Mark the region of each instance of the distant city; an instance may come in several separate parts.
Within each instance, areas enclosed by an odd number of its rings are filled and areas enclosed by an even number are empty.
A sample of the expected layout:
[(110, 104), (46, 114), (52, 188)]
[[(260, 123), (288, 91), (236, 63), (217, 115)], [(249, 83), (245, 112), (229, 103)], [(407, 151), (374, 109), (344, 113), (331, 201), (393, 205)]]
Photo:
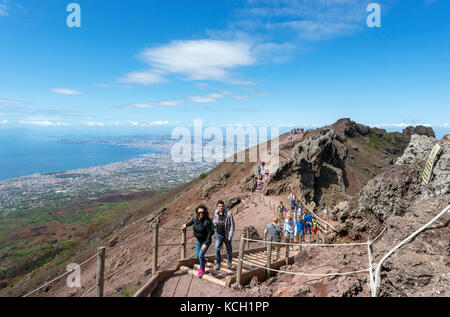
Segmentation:
[(147, 154), (135, 159), (98, 166), (68, 171), (38, 174), (34, 174), (0, 181), (0, 214), (5, 215), (13, 212), (42, 206), (51, 202), (68, 200), (79, 197), (95, 197), (102, 193), (129, 190), (156, 190), (174, 187), (192, 180), (217, 165), (217, 163), (196, 162), (176, 163), (172, 161), (170, 151), (175, 141), (165, 137), (143, 136), (135, 137), (110, 137), (102, 139), (89, 139), (85, 140), (64, 138), (58, 141), (65, 144), (80, 143), (123, 145), (143, 149), (147, 148), (157, 150), (157, 153)]

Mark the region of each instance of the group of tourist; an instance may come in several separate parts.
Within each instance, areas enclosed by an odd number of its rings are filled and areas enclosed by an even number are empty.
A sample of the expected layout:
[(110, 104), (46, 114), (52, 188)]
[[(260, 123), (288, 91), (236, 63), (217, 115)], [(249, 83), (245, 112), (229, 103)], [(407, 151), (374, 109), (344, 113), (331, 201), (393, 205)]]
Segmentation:
[(296, 135), (301, 135), (299, 134), (304, 133), (304, 129), (296, 128), (295, 129), (291, 129), (290, 134), (288, 138), (288, 141), (293, 141), (293, 140)]
[[(232, 266), (232, 240), (235, 229), (235, 224), (233, 214), (224, 206), (226, 205), (221, 199), (217, 204), (213, 219), (210, 218), (208, 208), (204, 205), (200, 205), (196, 208), (194, 217), (187, 223), (182, 226), (183, 229), (187, 227), (193, 226), (194, 235), (196, 239), (195, 256), (199, 259), (200, 267), (198, 274), (200, 278), (204, 275), (207, 260), (205, 255), (211, 244), (213, 236), (215, 235), (214, 251), (215, 251), (215, 262), (214, 270), (220, 270), (222, 263), (222, 258), (220, 253), (223, 243), (226, 247), (227, 257), (227, 267), (229, 270)], [(284, 206), (282, 201), (278, 208), (280, 217), (276, 216), (272, 218), (272, 223), (267, 225), (264, 231), (265, 240), (270, 240), (274, 242), (281, 242), (283, 238), (286, 243), (301, 243), (305, 241), (305, 236), (310, 234), (310, 243), (312, 234), (315, 242), (318, 230), (318, 223), (304, 207), (302, 203), (297, 201), (296, 193), (291, 193), (288, 197), (291, 203), (291, 210), (289, 211)], [(275, 244), (276, 259), (278, 259), (280, 248), (280, 244)], [(284, 222), (283, 229), (279, 223), (281, 218), (284, 218)], [(292, 245), (289, 249), (293, 250)]]
[(297, 135), (304, 132), (304, 129), (296, 128), (291, 130), (291, 134), (296, 135)]
[[(280, 205), (278, 207), (278, 216), (276, 217), (278, 221), (284, 218), (284, 229), (283, 231), (286, 238), (288, 237), (290, 238), (286, 240), (292, 241), (294, 237), (299, 241), (304, 241), (305, 235), (309, 234), (310, 235), (312, 234), (315, 242), (318, 230), (318, 224), (317, 220), (313, 218), (311, 214), (305, 209), (301, 201), (298, 200), (295, 193), (291, 193), (288, 197), (291, 206), (290, 211), (285, 207), (282, 201), (280, 201)], [(326, 213), (326, 209), (325, 207), (324, 213)]]
[(209, 216), (208, 208), (204, 205), (199, 205), (195, 211), (196, 214), (191, 221), (182, 226), (182, 228), (193, 226), (193, 230), (196, 240), (195, 254), (200, 263), (200, 268), (198, 274), (200, 278), (204, 275), (207, 260), (205, 255), (212, 242), (212, 238), (215, 233), (215, 242), (214, 247), (216, 263), (214, 269), (219, 270), (222, 264), (222, 260), (220, 252), (223, 244), (225, 244), (227, 253), (227, 268), (232, 268), (232, 239), (234, 234), (235, 226), (233, 215), (225, 206), (225, 204), (221, 199), (217, 204), (217, 208), (214, 213), (214, 217), (212, 220)]

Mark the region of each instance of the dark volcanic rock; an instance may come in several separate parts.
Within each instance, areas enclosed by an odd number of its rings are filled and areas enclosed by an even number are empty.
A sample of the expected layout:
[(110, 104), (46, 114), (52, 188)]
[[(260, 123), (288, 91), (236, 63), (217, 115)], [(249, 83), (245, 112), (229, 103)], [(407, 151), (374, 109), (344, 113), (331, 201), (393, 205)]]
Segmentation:
[(229, 210), (236, 206), (237, 205), (241, 203), (241, 199), (238, 197), (234, 197), (229, 200), (225, 202), (225, 207)]
[(243, 228), (243, 232), (247, 232), (248, 229), (249, 231), (249, 237), (250, 239), (259, 240), (261, 239), (259, 234), (257, 230), (254, 226), (248, 226), (250, 227), (245, 227)]
[(242, 191), (249, 191), (253, 192), (256, 189), (257, 185), (257, 178), (256, 176), (252, 174), (244, 179), (244, 180), (240, 187)]
[[(304, 139), (295, 146), (289, 159), (280, 165), (278, 169), (271, 176), (265, 188), (265, 194), (279, 194), (284, 191), (289, 190), (294, 190), (303, 194), (304, 200), (308, 203), (312, 201), (319, 202), (323, 194), (324, 189), (332, 189), (337, 196), (346, 197), (343, 167), (343, 162), (346, 158), (348, 153), (347, 148), (343, 146), (337, 146), (336, 135), (336, 131), (324, 129), (315, 134)], [(289, 188), (286, 188), (286, 180), (289, 180)]]
[(411, 136), (415, 134), (428, 136), (431, 137), (435, 138), (436, 137), (434, 132), (432, 128), (419, 125), (420, 126), (412, 127), (414, 126), (409, 126), (403, 130), (403, 134), (409, 136)]

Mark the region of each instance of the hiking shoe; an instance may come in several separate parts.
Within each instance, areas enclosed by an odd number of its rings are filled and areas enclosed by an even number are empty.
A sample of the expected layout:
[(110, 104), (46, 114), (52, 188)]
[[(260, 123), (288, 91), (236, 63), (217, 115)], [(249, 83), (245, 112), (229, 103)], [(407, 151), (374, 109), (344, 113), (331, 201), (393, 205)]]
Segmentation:
[(232, 263), (230, 262), (227, 263), (227, 268), (230, 269), (232, 268)]
[(221, 266), (221, 264), (220, 263), (216, 263), (214, 267), (215, 270), (220, 270)]
[(205, 270), (204, 269), (200, 269), (198, 273), (198, 277), (201, 278), (204, 274)]

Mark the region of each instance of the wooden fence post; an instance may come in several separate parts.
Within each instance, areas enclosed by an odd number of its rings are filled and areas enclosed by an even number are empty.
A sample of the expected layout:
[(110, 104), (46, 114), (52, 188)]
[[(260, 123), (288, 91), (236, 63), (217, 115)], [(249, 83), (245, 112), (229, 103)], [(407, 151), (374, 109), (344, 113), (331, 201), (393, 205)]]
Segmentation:
[(269, 279), (270, 277), (270, 271), (269, 269), (271, 268), (272, 252), (272, 245), (273, 237), (271, 237), (269, 242), (268, 243), (267, 259), (266, 268), (269, 268), (266, 271), (266, 279)]
[[(246, 233), (246, 238), (249, 239), (250, 239), (250, 230), (251, 229), (247, 228)], [(251, 249), (250, 248), (250, 242), (251, 241), (247, 240), (247, 250)]]
[(181, 258), (182, 260), (186, 258), (186, 244), (187, 228), (185, 227), (183, 228), (182, 229), (182, 233), (181, 250)]
[[(286, 265), (289, 265), (289, 253), (290, 245), (286, 245), (286, 249), (285, 260)], [(288, 239), (289, 241), (290, 244), (290, 239)]]
[(244, 247), (245, 239), (244, 241), (245, 235), (246, 234), (242, 233), (241, 238), (239, 250), (239, 260), (237, 266), (236, 281), (238, 285), (242, 285), (242, 270), (243, 264), (242, 260), (244, 259)]
[(100, 247), (99, 249), (98, 247), (97, 264), (97, 271), (96, 275), (97, 281), (97, 297), (103, 297), (104, 293), (104, 282), (105, 262), (105, 254), (106, 248), (104, 247)]
[(158, 237), (159, 223), (159, 219), (156, 219), (153, 224), (153, 249), (152, 268), (152, 276), (153, 278), (156, 274), (157, 268), (158, 248)]

